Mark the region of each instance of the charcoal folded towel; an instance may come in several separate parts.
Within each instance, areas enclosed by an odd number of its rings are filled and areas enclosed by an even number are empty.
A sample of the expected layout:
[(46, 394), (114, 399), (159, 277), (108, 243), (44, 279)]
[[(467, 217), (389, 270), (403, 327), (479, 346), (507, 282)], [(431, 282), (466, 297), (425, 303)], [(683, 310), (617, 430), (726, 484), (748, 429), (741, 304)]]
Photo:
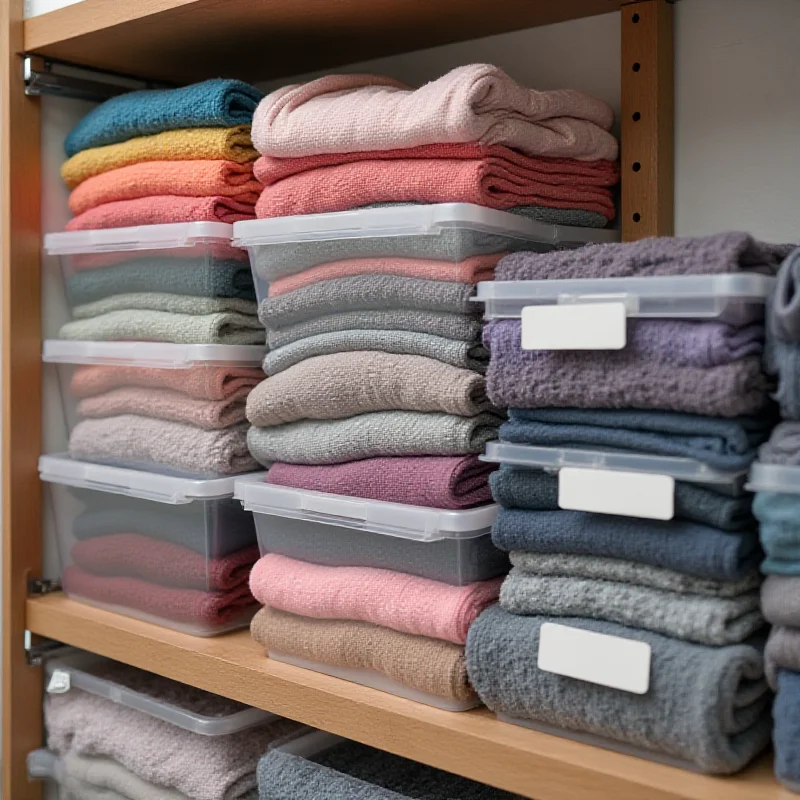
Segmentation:
[[(467, 650), (468, 674), (481, 699), (494, 711), (573, 732), (594, 735), (618, 744), (623, 751), (627, 746), (689, 764), (702, 772), (728, 774), (740, 770), (767, 746), (771, 734), (770, 696), (763, 674), (762, 652), (750, 644), (710, 647), (604, 621), (574, 618), (516, 616), (494, 606), (483, 613), (469, 631)], [(541, 626), (548, 622), (643, 642), (651, 647), (650, 689), (644, 694), (634, 694), (540, 670), (536, 662)]]
[(763, 614), (767, 621), (774, 625), (796, 628), (800, 628), (800, 576), (769, 575), (764, 582), (761, 591), (761, 598)]
[(761, 570), (766, 574), (785, 575), (789, 576), (800, 575), (800, 500), (800, 496), (782, 493), (757, 492), (753, 505), (753, 511), (760, 524), (759, 534), (766, 558), (761, 565)]
[(770, 301), (771, 305), (770, 326), (772, 334), (783, 341), (794, 342), (800, 341), (800, 296), (798, 292), (800, 277), (800, 249), (796, 249), (789, 254), (782, 264), (778, 272), (777, 281), (774, 293)]
[(780, 670), (777, 675), (777, 693), (773, 709), (774, 725), (773, 741), (775, 753), (775, 774), (778, 780), (794, 792), (800, 792), (800, 731), (800, 715), (798, 705), (800, 701), (800, 672), (786, 670)]
[(783, 669), (800, 673), (800, 628), (775, 625), (771, 630), (765, 649), (765, 672), (770, 686), (774, 691), (777, 687), (777, 680), (778, 670)]

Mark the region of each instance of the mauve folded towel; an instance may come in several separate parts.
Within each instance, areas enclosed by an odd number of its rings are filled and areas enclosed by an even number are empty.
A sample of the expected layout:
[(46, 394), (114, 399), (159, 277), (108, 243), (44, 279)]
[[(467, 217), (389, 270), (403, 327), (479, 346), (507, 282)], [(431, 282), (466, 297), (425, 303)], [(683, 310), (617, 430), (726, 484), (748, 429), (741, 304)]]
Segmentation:
[(492, 353), (487, 375), (489, 398), (500, 407), (536, 408), (541, 407), (622, 408), (656, 409), (728, 417), (760, 411), (767, 402), (768, 381), (762, 370), (760, 357), (750, 356), (713, 367), (677, 366), (653, 354), (638, 353), (630, 349), (599, 351), (558, 351), (522, 350), (520, 338), (520, 323), (515, 320), (493, 320), (484, 329), (484, 342)]
[(793, 245), (777, 245), (758, 242), (748, 234), (740, 232), (729, 232), (700, 237), (676, 238), (672, 237), (648, 238), (633, 242), (591, 245), (574, 250), (543, 253), (529, 252), (514, 253), (501, 260), (496, 270), (496, 280), (517, 280), (556, 279), (713, 274), (748, 271), (775, 273), (784, 257), (792, 250)]
[(788, 575), (800, 575), (800, 496), (786, 493), (757, 492), (753, 504), (753, 511), (760, 524), (759, 534), (766, 557), (760, 568), (765, 574)]
[(376, 411), (401, 410), (448, 413), (463, 416), (473, 416), (490, 408), (485, 391), (485, 379), (480, 374), (419, 356), (362, 351), (327, 355), (310, 358), (262, 382), (250, 394), (247, 401), (247, 417), (252, 425), (267, 427), (305, 419), (339, 419)]
[(800, 465), (800, 422), (781, 422), (773, 430), (768, 441), (759, 448), (758, 455), (759, 461), (771, 464), (778, 464), (788, 466), (795, 466)]
[(792, 576), (770, 575), (765, 580), (761, 590), (762, 610), (767, 621), (776, 625), (800, 628), (800, 576)]
[[(698, 484), (677, 481), (675, 485), (674, 498), (675, 517), (696, 522), (725, 530), (735, 531), (755, 528), (755, 521), (751, 511), (752, 497), (749, 493), (732, 497)], [(493, 498), (504, 507), (541, 511), (559, 510), (558, 497), (559, 476), (542, 470), (535, 470), (503, 465), (489, 477)]]
[(406, 411), (383, 411), (363, 414), (348, 419), (316, 421), (306, 420), (267, 428), (251, 427), (246, 438), (252, 456), (265, 467), (279, 461), (297, 464), (333, 464), (380, 456), (464, 455), (482, 452), (487, 441), (496, 438), (500, 418), (494, 414), (484, 413), (471, 417), (461, 417), (449, 414)]
[(495, 466), (481, 461), (475, 456), (419, 456), (421, 457), (373, 458), (333, 465), (305, 466), (281, 463), (273, 464), (265, 480), (271, 484), (367, 499), (437, 508), (460, 509), (490, 502), (491, 496), (487, 479)]
[(309, 358), (346, 352), (363, 351), (378, 351), (400, 355), (420, 356), (465, 369), (485, 373), (488, 361), (488, 353), (481, 343), (464, 341), (412, 331), (378, 330), (355, 330), (330, 332), (308, 337), (268, 352), (264, 359), (263, 368), (268, 375), (273, 376)]
[(785, 669), (794, 672), (800, 672), (800, 628), (781, 626), (774, 626), (771, 630), (765, 649), (765, 671), (769, 684), (774, 691), (777, 687), (777, 676), (779, 669)]
[(69, 442), (69, 453), (72, 458), (136, 467), (140, 465), (211, 477), (235, 474), (255, 470), (258, 465), (247, 452), (246, 433), (248, 427), (245, 423), (221, 430), (207, 431), (192, 425), (129, 414), (99, 419), (87, 419), (78, 423), (72, 431)]
[(747, 577), (760, 561), (761, 554), (757, 535), (750, 532), (725, 532), (698, 524), (676, 520), (666, 522), (570, 511), (532, 511), (501, 509), (492, 530), (492, 538), (495, 545), (505, 551), (524, 550), (542, 554), (568, 554), (620, 558), (714, 580), (733, 581)]
[(253, 138), (256, 148), (264, 155), (291, 157), (340, 152), (386, 150), (449, 142), (479, 142), (483, 144), (503, 144), (531, 155), (569, 157), (584, 160), (617, 159), (618, 141), (608, 132), (614, 120), (613, 110), (603, 101), (575, 90), (537, 91), (520, 85), (498, 67), (486, 64), (474, 64), (457, 68), (415, 90), (390, 78), (368, 75), (330, 75), (307, 83), (291, 85), (276, 90), (262, 100), (253, 116)]
[(530, 616), (576, 617), (604, 620), (639, 629), (653, 631), (685, 641), (718, 646), (743, 642), (763, 627), (765, 623), (760, 611), (758, 591), (752, 591), (733, 597), (718, 597), (675, 592), (621, 582), (586, 577), (542, 575), (513, 569), (503, 583), (500, 605), (509, 613)]
[(775, 774), (778, 780), (794, 792), (800, 792), (800, 673), (794, 671), (780, 670), (777, 675), (777, 693), (773, 708), (774, 727), (773, 740), (775, 755)]
[(230, 591), (246, 584), (251, 569), (259, 557), (258, 546), (252, 546), (222, 558), (206, 557), (180, 545), (133, 533), (120, 533), (80, 541), (70, 548), (70, 558), (83, 570), (98, 576), (137, 578), (171, 588), (200, 589), (204, 591)]
[(394, 571), (361, 567), (325, 567), (285, 557), (276, 553), (268, 553), (257, 562), (250, 575), (250, 588), (257, 601), (272, 608), (298, 615), (318, 619), (351, 620), (366, 622), (403, 632), (464, 645), (470, 625), (485, 608), (497, 602), (502, 578), (459, 587)]
[(747, 417), (725, 419), (657, 411), (569, 409), (526, 409), (512, 408), (509, 414), (509, 421), (503, 425), (500, 434), (503, 441), (544, 446), (564, 446), (576, 448), (604, 449), (697, 459), (715, 468), (725, 470), (745, 470), (755, 458), (758, 444), (767, 437), (770, 427), (770, 419)]
[(256, 317), (257, 309), (256, 303), (243, 299), (227, 297), (201, 297), (158, 292), (137, 292), (112, 295), (90, 303), (74, 306), (72, 310), (73, 319), (86, 319), (116, 311), (135, 310), (151, 310), (178, 314), (205, 315), (214, 313), (233, 312)]
[(360, 621), (316, 619), (303, 617), (264, 606), (253, 619), (250, 627), (254, 640), (268, 651), (290, 655), (332, 666), (359, 669), (371, 669), (414, 689), (451, 700), (467, 701), (475, 697), (468, 681), (464, 657), (464, 647), (448, 642), (402, 632)]
[(771, 307), (770, 322), (771, 332), (779, 339), (790, 342), (800, 341), (800, 296), (798, 292), (798, 282), (800, 278), (800, 249), (796, 249), (789, 254), (778, 271), (777, 282), (774, 292), (770, 300)]
[[(770, 696), (764, 676), (761, 650), (747, 643), (712, 648), (605, 621), (574, 618), (515, 616), (496, 606), (485, 611), (470, 630), (467, 646), (468, 674), (482, 700), (494, 711), (576, 732), (592, 734), (618, 743), (689, 763), (702, 772), (727, 774), (740, 770), (767, 746), (771, 734)], [(541, 626), (548, 622), (643, 642), (651, 647), (649, 690), (644, 694), (634, 694), (538, 669), (536, 661)]]

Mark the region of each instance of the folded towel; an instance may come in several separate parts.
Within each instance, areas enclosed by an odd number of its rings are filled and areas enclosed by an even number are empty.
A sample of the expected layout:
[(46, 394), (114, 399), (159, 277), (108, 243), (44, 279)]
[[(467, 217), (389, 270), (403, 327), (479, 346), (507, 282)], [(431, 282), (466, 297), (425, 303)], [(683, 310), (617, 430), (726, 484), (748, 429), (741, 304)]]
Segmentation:
[[(494, 711), (576, 732), (592, 734), (634, 748), (689, 763), (704, 772), (729, 774), (742, 768), (768, 745), (771, 730), (770, 697), (764, 677), (761, 651), (749, 644), (709, 647), (603, 621), (573, 618), (515, 616), (496, 606), (485, 611), (470, 630), (467, 646), (469, 676), (482, 700)], [(651, 648), (650, 686), (647, 694), (634, 694), (540, 670), (536, 662), (541, 625), (550, 622), (647, 643)]]
[(448, 413), (463, 416), (472, 416), (490, 409), (485, 390), (485, 379), (480, 374), (419, 356), (362, 351), (327, 355), (310, 358), (264, 381), (250, 393), (247, 403), (247, 417), (251, 424), (265, 427), (307, 419), (339, 419), (376, 411), (399, 410)]
[(205, 128), (183, 129), (134, 138), (120, 143), (84, 150), (63, 163), (60, 170), (61, 176), (68, 188), (73, 189), (83, 181), (100, 174), (134, 164), (147, 161), (175, 161), (220, 160), (247, 163), (253, 161), (258, 155), (251, 142), (249, 125), (242, 125), (228, 128)]
[(106, 203), (89, 209), (67, 223), (64, 230), (73, 231), (199, 221), (232, 223), (254, 217), (253, 206), (230, 197), (221, 196), (209, 197), (180, 197), (173, 195), (161, 195)]
[(182, 546), (133, 533), (120, 533), (80, 541), (70, 548), (70, 559), (83, 570), (97, 576), (137, 578), (167, 587), (176, 588), (200, 589), (204, 591), (230, 591), (239, 588), (247, 582), (250, 570), (259, 557), (258, 546), (252, 546), (222, 558), (206, 557)]
[(788, 420), (800, 420), (800, 343), (784, 341), (776, 337), (773, 331), (776, 325), (770, 321), (774, 314), (768, 302), (767, 319), (767, 334), (763, 360), (765, 373), (776, 380), (777, 385), (772, 396), (779, 404), (780, 413), (782, 418)]
[(489, 354), (481, 344), (412, 331), (380, 330), (360, 330), (356, 329), (331, 332), (305, 338), (268, 352), (263, 363), (264, 371), (271, 377), (309, 358), (346, 352), (363, 351), (378, 351), (400, 355), (410, 355), (424, 357), (457, 367), (483, 373), (486, 369)]
[(503, 584), (500, 600), (501, 606), (510, 613), (532, 616), (578, 617), (608, 621), (635, 628), (659, 633), (685, 641), (718, 646), (743, 642), (764, 626), (764, 619), (759, 609), (759, 593), (754, 591), (727, 598), (690, 594), (634, 585), (629, 583), (584, 577), (543, 575), (513, 569)]
[(798, 704), (800, 700), (800, 674), (794, 671), (780, 670), (777, 676), (777, 693), (773, 708), (774, 726), (773, 739), (775, 754), (775, 774), (778, 780), (794, 792), (800, 792), (800, 718)]
[(769, 432), (770, 420), (759, 418), (716, 419), (709, 417), (655, 411), (574, 409), (570, 408), (544, 409), (515, 409), (510, 410), (510, 418), (500, 431), (503, 441), (544, 446), (583, 447), (697, 459), (715, 468), (725, 470), (745, 470), (755, 458), (757, 446)]
[(44, 712), (49, 747), (61, 755), (112, 758), (141, 779), (166, 789), (174, 789), (198, 800), (241, 800), (256, 786), (255, 771), (259, 757), (271, 743), (298, 730), (298, 724), (285, 719), (278, 719), (266, 725), (222, 736), (206, 736), (192, 732), (102, 697), (74, 688), (66, 693), (46, 695)]
[(771, 331), (775, 337), (785, 341), (792, 342), (800, 341), (800, 301), (798, 297), (798, 281), (800, 277), (800, 249), (795, 249), (786, 258), (778, 271), (776, 287), (770, 301), (771, 308), (770, 321)]
[(768, 441), (759, 448), (758, 455), (759, 461), (772, 464), (779, 464), (787, 466), (800, 466), (800, 422), (781, 422), (773, 430)]
[(372, 75), (331, 75), (303, 84), (290, 85), (272, 92), (260, 102), (253, 118), (253, 139), (261, 154), (287, 157), (366, 150), (387, 150), (446, 142), (474, 142), (506, 145), (530, 155), (578, 158), (582, 160), (617, 159), (618, 141), (608, 132), (613, 122), (613, 110), (603, 102), (579, 91), (537, 91), (523, 87), (494, 65), (476, 64), (457, 68), (416, 90), (394, 80)]
[(227, 400), (232, 402), (244, 398), (263, 378), (261, 371), (255, 368), (227, 366), (195, 366), (184, 369), (160, 369), (148, 367), (129, 366), (92, 365), (88, 366), (76, 366), (70, 382), (70, 393), (77, 398), (92, 397), (118, 388), (129, 387), (158, 388), (172, 389), (196, 399), (216, 401)]
[(261, 184), (254, 179), (251, 165), (221, 160), (191, 160), (187, 161), (152, 161), (133, 164), (92, 177), (83, 182), (72, 191), (69, 198), (69, 207), (74, 215), (78, 215), (94, 207), (111, 202), (154, 196), (172, 195), (194, 197), (229, 196), (243, 204), (255, 204), (261, 190)]
[(268, 428), (251, 427), (247, 436), (249, 451), (260, 464), (267, 466), (276, 461), (298, 464), (333, 464), (380, 456), (462, 455), (482, 452), (487, 441), (496, 438), (500, 418), (488, 412), (471, 417), (461, 417), (449, 414), (406, 411), (383, 411), (363, 414), (347, 419), (317, 421), (309, 420), (290, 423)]
[(792, 576), (770, 575), (765, 580), (761, 590), (761, 598), (763, 614), (767, 621), (775, 625), (800, 628), (800, 576)]
[(789, 670), (793, 672), (800, 672), (800, 628), (776, 626), (771, 629), (765, 649), (765, 671), (770, 687), (775, 691), (777, 687), (777, 676), (780, 669)]
[(92, 318), (75, 320), (62, 326), (58, 335), (60, 339), (103, 341), (114, 340), (155, 341), (188, 344), (256, 345), (264, 343), (265, 333), (257, 317), (233, 312), (223, 312), (208, 314), (184, 314), (142, 309), (127, 309), (112, 311)]
[(373, 458), (333, 465), (307, 466), (279, 463), (273, 464), (265, 481), (271, 484), (367, 499), (437, 508), (460, 509), (490, 502), (491, 498), (487, 479), (494, 466), (481, 461), (476, 456), (453, 456), (449, 457), (424, 456), (399, 458)]
[(372, 274), (383, 274), (434, 281), (447, 281), (468, 284), (492, 280), (495, 266), (503, 254), (476, 255), (458, 263), (419, 258), (355, 258), (316, 266), (293, 275), (288, 275), (269, 284), (269, 297), (275, 297), (319, 282), (348, 277)]
[(99, 419), (87, 419), (78, 423), (71, 432), (69, 443), (69, 454), (73, 458), (134, 467), (165, 468), (179, 472), (211, 477), (241, 473), (256, 469), (257, 465), (247, 451), (246, 438), (247, 424), (242, 424), (222, 430), (207, 431), (193, 425), (129, 414)]
[(574, 250), (542, 253), (528, 252), (512, 254), (501, 260), (496, 271), (496, 280), (558, 279), (713, 274), (747, 271), (774, 274), (785, 256), (791, 251), (792, 246), (762, 243), (743, 232), (730, 232), (701, 237), (676, 237), (647, 238), (634, 242), (590, 245)]
[(322, 619), (363, 621), (394, 630), (464, 645), (470, 625), (485, 608), (497, 602), (500, 591), (501, 578), (460, 587), (388, 570), (359, 567), (325, 567), (285, 557), (276, 553), (268, 553), (255, 565), (250, 576), (250, 588), (256, 600), (269, 607), (301, 616)]
[(766, 405), (768, 385), (759, 356), (750, 356), (713, 367), (676, 366), (665, 359), (628, 350), (588, 351), (556, 351), (522, 350), (519, 321), (513, 320), (494, 320), (484, 329), (484, 341), (492, 354), (487, 375), (490, 398), (499, 407), (535, 408), (540, 407), (623, 408), (657, 409), (728, 417), (757, 412)]
[(111, 295), (100, 300), (75, 306), (72, 310), (73, 319), (83, 319), (95, 317), (114, 311), (138, 309), (159, 311), (179, 314), (204, 315), (230, 311), (245, 315), (256, 316), (257, 306), (254, 302), (238, 298), (224, 297), (201, 297), (158, 292), (136, 292)]
[(542, 554), (568, 554), (620, 558), (684, 573), (702, 578), (724, 581), (736, 581), (748, 576), (759, 563), (761, 555), (757, 536), (750, 532), (726, 532), (689, 522), (674, 520), (668, 522), (567, 511), (550, 511), (534, 512), (519, 510), (501, 509), (493, 527), (492, 538), (495, 545), (505, 551), (524, 550)]
[(413, 689), (447, 699), (466, 701), (473, 699), (474, 695), (467, 678), (463, 647), (449, 642), (401, 632), (365, 622), (306, 618), (264, 606), (254, 617), (251, 626), (252, 638), (268, 651), (290, 655), (336, 667), (374, 670)]
[(784, 575), (791, 576), (800, 574), (800, 496), (782, 493), (757, 492), (753, 504), (753, 512), (760, 524), (759, 534), (766, 558), (761, 565), (761, 571), (766, 574)]
[[(698, 484), (677, 481), (675, 485), (674, 502), (675, 517), (696, 522), (724, 530), (734, 531), (755, 528), (755, 521), (751, 511), (752, 497), (749, 493), (732, 497)], [(489, 479), (493, 498), (504, 507), (541, 511), (559, 510), (558, 497), (559, 476), (540, 470), (518, 468), (502, 465), (500, 469), (492, 474)]]

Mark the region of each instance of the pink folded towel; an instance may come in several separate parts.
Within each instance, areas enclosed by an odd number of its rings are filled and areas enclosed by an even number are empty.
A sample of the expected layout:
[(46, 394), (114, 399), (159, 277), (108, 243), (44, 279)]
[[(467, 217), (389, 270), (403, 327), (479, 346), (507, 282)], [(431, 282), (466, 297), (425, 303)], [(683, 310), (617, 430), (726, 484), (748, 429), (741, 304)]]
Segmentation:
[(605, 102), (575, 90), (537, 91), (523, 87), (494, 65), (477, 64), (459, 67), (416, 90), (390, 78), (371, 75), (330, 75), (307, 83), (286, 86), (264, 97), (255, 112), (251, 134), (256, 150), (265, 155), (293, 157), (325, 153), (398, 149), (445, 142), (479, 142), (483, 144), (503, 144), (531, 155), (575, 158), (582, 160), (617, 159), (618, 141), (608, 132), (613, 122), (613, 111)]
[(362, 567), (333, 567), (319, 566), (269, 552), (258, 561), (251, 572), (250, 587), (254, 597), (261, 603), (280, 610), (306, 617), (368, 622), (398, 631), (465, 645), (470, 626), (484, 609), (497, 602), (503, 578), (457, 587), (427, 579), (387, 570)]

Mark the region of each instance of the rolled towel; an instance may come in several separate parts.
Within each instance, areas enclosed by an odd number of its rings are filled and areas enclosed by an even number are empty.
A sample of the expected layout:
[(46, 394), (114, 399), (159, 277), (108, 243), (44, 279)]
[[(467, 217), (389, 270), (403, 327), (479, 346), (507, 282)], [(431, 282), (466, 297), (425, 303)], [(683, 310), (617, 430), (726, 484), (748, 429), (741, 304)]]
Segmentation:
[[(767, 746), (771, 734), (770, 697), (764, 676), (761, 651), (746, 643), (713, 648), (603, 621), (573, 618), (515, 616), (496, 606), (485, 611), (471, 628), (467, 646), (469, 676), (482, 700), (494, 711), (576, 733), (602, 737), (625, 751), (631, 748), (688, 763), (702, 772), (728, 774), (740, 770)], [(641, 642), (651, 646), (649, 690), (644, 694), (634, 694), (538, 669), (536, 660), (541, 626), (549, 622)]]
[(468, 682), (464, 657), (464, 647), (444, 641), (400, 632), (364, 622), (307, 618), (265, 607), (254, 616), (251, 626), (252, 638), (268, 651), (290, 655), (336, 667), (373, 670), (416, 690), (450, 700), (468, 701), (476, 697)]
[(159, 292), (137, 292), (110, 295), (94, 302), (74, 306), (72, 310), (73, 319), (86, 319), (117, 311), (142, 310), (158, 311), (176, 314), (203, 315), (228, 312), (252, 316), (257, 315), (257, 305), (253, 301), (230, 297), (202, 297)]
[(788, 466), (800, 466), (800, 422), (781, 422), (773, 430), (768, 441), (759, 447), (758, 456), (759, 461), (771, 464), (778, 464)]
[(778, 271), (777, 282), (774, 293), (770, 300), (771, 307), (770, 322), (771, 332), (776, 338), (790, 342), (800, 342), (800, 298), (798, 294), (798, 280), (800, 280), (800, 249), (795, 249), (786, 258)]
[(757, 492), (753, 505), (753, 511), (760, 524), (759, 534), (766, 557), (761, 566), (761, 571), (766, 574), (793, 576), (800, 576), (800, 518), (798, 514), (800, 507), (800, 496), (781, 493)]
[(798, 745), (800, 738), (800, 716), (798, 706), (800, 699), (800, 674), (794, 671), (780, 670), (777, 676), (777, 693), (773, 709), (773, 715), (775, 723), (773, 738), (775, 754), (775, 774), (779, 781), (794, 792), (800, 792), (800, 749)]
[(800, 576), (768, 575), (761, 589), (761, 600), (763, 613), (766, 619), (774, 625), (796, 628), (800, 628)]
[(781, 669), (800, 673), (800, 628), (775, 625), (770, 631), (765, 650), (765, 672), (770, 686), (773, 690), (777, 689), (778, 673)]

